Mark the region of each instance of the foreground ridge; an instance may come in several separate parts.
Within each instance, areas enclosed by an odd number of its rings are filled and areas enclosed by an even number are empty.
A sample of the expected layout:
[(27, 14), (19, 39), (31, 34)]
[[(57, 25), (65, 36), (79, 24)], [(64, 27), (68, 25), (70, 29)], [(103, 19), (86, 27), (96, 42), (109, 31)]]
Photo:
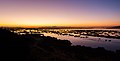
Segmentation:
[(78, 45), (79, 46), (71, 46), (71, 42), (67, 40), (60, 40), (56, 38), (52, 37), (44, 36), (35, 35), (35, 34), (18, 35), (9, 31), (10, 30), (2, 29), (0, 27), (0, 52), (1, 58), (0, 56), (0, 61), (6, 61), (8, 59), (14, 61), (120, 61), (120, 50), (115, 51), (117, 52), (108, 51), (103, 48), (100, 47), (96, 48), (87, 47)]

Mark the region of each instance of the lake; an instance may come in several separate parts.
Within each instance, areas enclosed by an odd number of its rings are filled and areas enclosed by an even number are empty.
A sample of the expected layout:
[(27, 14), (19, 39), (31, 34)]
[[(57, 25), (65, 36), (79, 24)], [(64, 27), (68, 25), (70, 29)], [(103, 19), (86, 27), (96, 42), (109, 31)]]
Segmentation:
[(18, 30), (14, 29), (16, 30), (12, 30), (10, 31), (16, 33), (20, 35), (31, 34), (44, 34), (44, 36), (49, 36), (54, 37), (58, 39), (65, 40), (69, 40), (72, 44), (73, 45), (77, 45), (86, 46), (94, 48), (100, 47), (104, 47), (105, 49), (114, 51), (116, 50), (120, 50), (120, 29), (16, 29)]
[[(86, 36), (89, 38), (84, 38), (71, 36), (67, 35), (61, 35), (53, 33), (43, 33), (45, 36), (49, 36), (54, 37), (58, 39), (65, 40), (69, 40), (72, 44), (73, 45), (77, 45), (86, 46), (94, 48), (100, 47), (104, 47), (105, 49), (115, 51), (116, 50), (120, 50), (120, 39), (110, 38), (100, 37), (90, 36)], [(66, 30), (95, 30), (93, 29), (63, 29)], [(112, 30), (116, 31), (120, 31), (120, 29), (102, 29), (102, 30)], [(96, 30), (101, 30), (100, 28)], [(60, 29), (55, 29), (58, 30)], [(83, 36), (85, 35), (80, 35)]]

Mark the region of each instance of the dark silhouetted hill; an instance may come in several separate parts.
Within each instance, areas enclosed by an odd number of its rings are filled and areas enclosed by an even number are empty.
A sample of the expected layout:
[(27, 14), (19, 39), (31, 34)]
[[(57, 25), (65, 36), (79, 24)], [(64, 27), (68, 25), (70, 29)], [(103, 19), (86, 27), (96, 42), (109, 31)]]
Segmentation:
[(115, 27), (110, 27), (116, 29), (120, 29), (120, 26), (113, 26)]
[(82, 46), (71, 46), (71, 45), (70, 41), (66, 40), (60, 40), (56, 38), (44, 36), (41, 36), (37, 34), (33, 34), (29, 35), (30, 34), (24, 35), (18, 35), (14, 33), (12, 33), (8, 30), (2, 29), (0, 27), (0, 61), (9, 61), (7, 60), (12, 61), (120, 61), (120, 50), (115, 51), (117, 52), (108, 51), (103, 48), (99, 47), (100, 48), (94, 48)]

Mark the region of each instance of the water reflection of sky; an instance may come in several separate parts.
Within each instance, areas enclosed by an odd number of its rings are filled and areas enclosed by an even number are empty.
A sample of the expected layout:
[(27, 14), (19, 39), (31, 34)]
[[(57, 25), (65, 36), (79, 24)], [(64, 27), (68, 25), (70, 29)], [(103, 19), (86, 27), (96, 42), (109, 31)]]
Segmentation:
[[(42, 33), (46, 36), (48, 36), (55, 37), (62, 40), (70, 40), (73, 46), (74, 45), (80, 45), (84, 46), (82, 45), (95, 48), (99, 47), (103, 47), (108, 50), (114, 50), (112, 51), (119, 49), (120, 49), (120, 39), (104, 38), (102, 37), (96, 37), (90, 36), (87, 38), (82, 38), (78, 37), (68, 36), (66, 34), (66, 36), (54, 34), (52, 33)], [(105, 41), (106, 40), (108, 41)], [(112, 41), (109, 41), (110, 40)]]
[[(28, 34), (41, 34), (42, 33), (46, 36), (56, 37), (57, 38), (63, 40), (69, 40), (72, 44), (73, 45), (79, 45), (91, 47), (95, 48), (99, 47), (103, 47), (108, 50), (115, 50), (120, 49), (120, 39), (113, 39), (116, 35), (120, 36), (120, 29), (35, 29), (37, 30), (33, 29), (19, 29), (17, 30), (11, 30), (11, 32), (17, 33), (19, 35), (23, 35), (27, 33)], [(90, 31), (95, 30), (103, 30), (101, 31), (106, 30), (108, 30), (103, 32), (102, 34), (105, 36), (105, 33), (110, 35), (111, 36), (115, 36), (113, 38), (109, 38), (101, 37), (97, 36), (99, 37), (89, 36), (87, 34), (88, 38), (83, 34), (82, 35), (83, 31), (81, 34), (79, 33), (76, 34), (75, 31), (70, 32), (68, 32), (72, 30), (92, 30)], [(100, 35), (100, 32), (93, 32), (95, 33), (99, 33)], [(112, 32), (109, 33), (108, 31), (112, 31)], [(51, 32), (51, 31), (55, 31), (56, 32)], [(58, 34), (57, 32), (58, 30)]]

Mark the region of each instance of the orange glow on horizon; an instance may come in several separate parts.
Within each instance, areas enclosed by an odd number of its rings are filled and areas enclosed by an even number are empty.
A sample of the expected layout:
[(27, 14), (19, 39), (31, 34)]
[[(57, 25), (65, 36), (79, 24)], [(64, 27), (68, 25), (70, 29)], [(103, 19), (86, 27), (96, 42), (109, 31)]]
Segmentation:
[[(99, 26), (119, 26), (119, 23), (114, 23), (110, 25), (110, 24), (109, 25), (105, 23), (97, 24), (97, 23), (94, 23), (94, 24), (93, 23), (88, 23), (88, 24), (34, 24), (34, 23), (30, 24), (27, 23), (27, 24), (24, 23), (24, 24), (0, 24), (0, 26), (5, 26), (5, 27), (28, 27), (29, 28), (29, 27), (44, 27), (44, 26), (68, 26), (69, 27), (70, 26), (70, 27), (89, 27), (89, 26), (98, 26), (99, 27)], [(110, 22), (109, 22), (110, 23)]]
[[(0, 1), (0, 26), (18, 27), (33, 27), (50, 26), (72, 26), (76, 27), (91, 26), (120, 26), (120, 10), (119, 6), (117, 6), (116, 7), (117, 3), (116, 1), (116, 5), (109, 5), (114, 2), (111, 2), (107, 3), (103, 1), (104, 2), (95, 2), (93, 1), (89, 2), (85, 1), (85, 2), (81, 0), (81, 1), (76, 0), (76, 1), (73, 0), (73, 2), (65, 1), (55, 1), (53, 2), (52, 0), (50, 1), (33, 1), (35, 2), (29, 1)], [(98, 3), (100, 4), (97, 4)]]

